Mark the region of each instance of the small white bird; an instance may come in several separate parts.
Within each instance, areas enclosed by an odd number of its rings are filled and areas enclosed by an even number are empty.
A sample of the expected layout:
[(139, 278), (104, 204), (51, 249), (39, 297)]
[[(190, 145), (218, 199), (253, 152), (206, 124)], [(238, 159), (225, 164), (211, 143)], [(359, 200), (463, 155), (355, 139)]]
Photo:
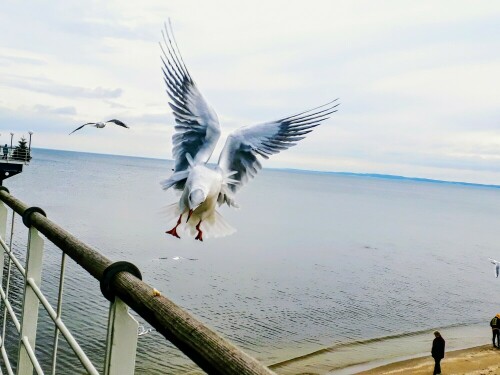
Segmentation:
[(171, 259), (176, 261), (183, 260), (195, 261), (199, 259), (195, 258), (187, 258), (180, 256), (175, 256), (171, 258), (169, 257), (161, 257), (157, 259), (166, 260)]
[(240, 128), (229, 134), (216, 166), (211, 166), (207, 164), (219, 139), (221, 132), (217, 114), (206, 102), (189, 73), (181, 57), (170, 26), (170, 32), (166, 25), (161, 45), (164, 79), (170, 99), (169, 103), (175, 118), (175, 132), (172, 138), (175, 163), (174, 173), (162, 183), (165, 190), (173, 187), (182, 192), (179, 202), (171, 205), (167, 208), (167, 214), (171, 220), (178, 218), (175, 227), (165, 232), (179, 238), (178, 229), (185, 215), (185, 227), (196, 240), (203, 241), (204, 238), (224, 236), (233, 233), (234, 230), (215, 209), (225, 203), (229, 206), (237, 207), (232, 195), (262, 168), (258, 156), (268, 159), (270, 155), (278, 153), (293, 146), (333, 113), (338, 105), (335, 100), (319, 107), (277, 120)]
[(152, 332), (153, 330), (152, 328), (144, 329), (146, 328), (142, 325), (141, 324), (138, 328), (138, 336), (142, 336)]
[(487, 258), (489, 259), (491, 263), (495, 265), (495, 272), (496, 278), (498, 278), (500, 273), (500, 262), (497, 261), (491, 258)]
[(195, 261), (199, 259), (195, 258), (187, 258), (180, 256), (176, 256), (172, 258), (172, 259), (176, 261), (183, 260)]
[(119, 120), (115, 119), (112, 119), (105, 122), (90, 122), (82, 125), (74, 130), (70, 133), (68, 134), (70, 135), (78, 130), (79, 130), (88, 125), (95, 127), (100, 129), (105, 127), (107, 123), (113, 123), (117, 125), (126, 128), (130, 128), (126, 124)]

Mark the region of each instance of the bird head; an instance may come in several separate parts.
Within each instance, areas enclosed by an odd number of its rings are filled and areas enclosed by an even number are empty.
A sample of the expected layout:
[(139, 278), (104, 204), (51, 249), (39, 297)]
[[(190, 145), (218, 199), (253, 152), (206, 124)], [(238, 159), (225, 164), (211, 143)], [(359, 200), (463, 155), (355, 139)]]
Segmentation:
[(205, 192), (204, 194), (203, 190), (198, 188), (199, 189), (192, 190), (189, 194), (188, 200), (189, 202), (189, 208), (190, 210), (194, 210), (201, 204), (205, 201), (206, 197)]
[(188, 221), (191, 216), (192, 212), (205, 201), (206, 197), (206, 195), (202, 189), (198, 188), (193, 190), (189, 193), (188, 200), (189, 209), (188, 216), (186, 222)]

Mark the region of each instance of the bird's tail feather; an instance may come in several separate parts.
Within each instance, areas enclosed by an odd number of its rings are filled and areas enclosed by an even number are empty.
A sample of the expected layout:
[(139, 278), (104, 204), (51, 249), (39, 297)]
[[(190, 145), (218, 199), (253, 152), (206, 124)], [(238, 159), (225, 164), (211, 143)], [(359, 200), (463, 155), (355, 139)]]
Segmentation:
[[(236, 230), (225, 220), (221, 214), (216, 211), (214, 211), (210, 216), (203, 218), (201, 222), (200, 227), (202, 234), (203, 239), (210, 238), (224, 237), (234, 233)], [(199, 222), (201, 217), (193, 213), (193, 214), (188, 223), (186, 228), (189, 232), (190, 236), (196, 237), (198, 233), (196, 227)]]
[[(186, 224), (187, 216), (187, 212), (184, 212), (181, 219), (181, 224), (177, 227), (177, 231), (181, 238), (186, 237), (190, 237), (195, 238), (198, 233), (196, 226), (201, 221), (200, 227), (203, 239), (222, 237), (232, 234), (236, 231), (223, 217), (219, 212), (213, 210), (213, 213), (208, 216), (203, 218), (195, 212), (192, 214), (188, 222)], [(178, 219), (181, 214), (181, 210), (178, 203), (173, 203), (161, 210), (168, 230), (175, 226)]]
[(174, 203), (162, 208), (160, 212), (163, 218), (164, 222), (168, 225), (175, 225), (175, 224), (181, 213), (181, 211), (178, 203)]
[(214, 214), (203, 222), (201, 226), (203, 231), (204, 229), (207, 234), (207, 238), (214, 237), (214, 238), (227, 236), (232, 234), (237, 231), (225, 220), (221, 214), (214, 210)]

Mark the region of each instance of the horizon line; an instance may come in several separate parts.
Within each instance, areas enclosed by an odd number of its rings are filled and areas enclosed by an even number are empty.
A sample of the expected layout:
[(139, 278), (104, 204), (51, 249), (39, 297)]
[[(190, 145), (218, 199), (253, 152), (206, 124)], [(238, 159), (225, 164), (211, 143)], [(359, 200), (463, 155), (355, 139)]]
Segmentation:
[[(500, 189), (500, 185), (479, 183), (460, 181), (443, 180), (421, 177), (416, 177), (397, 175), (379, 173), (359, 172), (333, 171), (326, 171), (310, 169), (305, 169), (286, 167), (264, 167), (261, 169), (281, 171), (304, 173), (342, 175), (346, 176), (376, 178), (391, 180), (403, 180), (429, 183), (468, 186), (484, 187), (489, 188)], [(78, 153), (90, 154), (108, 156), (126, 157), (143, 159), (160, 160), (173, 162), (173, 159), (143, 156), (138, 156), (118, 154), (113, 154), (94, 152), (57, 149), (38, 147), (32, 147), (32, 149)]]

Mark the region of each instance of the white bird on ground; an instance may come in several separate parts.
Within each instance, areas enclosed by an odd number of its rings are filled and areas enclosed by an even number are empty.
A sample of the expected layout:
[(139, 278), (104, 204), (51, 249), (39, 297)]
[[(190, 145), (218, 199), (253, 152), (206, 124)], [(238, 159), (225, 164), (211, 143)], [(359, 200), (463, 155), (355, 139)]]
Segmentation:
[(495, 265), (495, 272), (496, 278), (498, 278), (500, 273), (500, 262), (497, 261), (491, 258), (487, 258), (489, 259), (491, 263)]
[(70, 135), (78, 130), (79, 130), (88, 125), (95, 127), (100, 129), (105, 127), (107, 123), (113, 123), (117, 125), (126, 128), (130, 128), (126, 124), (119, 120), (115, 119), (112, 119), (105, 122), (90, 122), (82, 125), (74, 130), (70, 133), (68, 134)]
[(216, 206), (225, 203), (229, 206), (237, 207), (233, 196), (246, 182), (254, 177), (261, 168), (258, 156), (268, 159), (270, 155), (278, 153), (293, 146), (333, 113), (337, 111), (336, 99), (324, 105), (290, 116), (273, 121), (242, 127), (229, 134), (216, 166), (211, 166), (207, 164), (219, 139), (221, 131), (217, 115), (202, 96), (185, 65), (174, 38), (171, 25), (169, 30), (165, 24), (165, 32), (161, 43), (164, 80), (170, 100), (169, 104), (175, 118), (175, 132), (172, 138), (175, 167), (172, 175), (162, 183), (165, 190), (171, 188), (182, 191), (179, 202), (171, 205), (167, 208), (167, 214), (173, 222), (177, 217), (176, 225), (165, 233), (179, 238), (178, 229), (185, 214), (185, 226), (192, 236), (201, 241), (205, 238), (225, 236), (235, 232), (216, 210)]

